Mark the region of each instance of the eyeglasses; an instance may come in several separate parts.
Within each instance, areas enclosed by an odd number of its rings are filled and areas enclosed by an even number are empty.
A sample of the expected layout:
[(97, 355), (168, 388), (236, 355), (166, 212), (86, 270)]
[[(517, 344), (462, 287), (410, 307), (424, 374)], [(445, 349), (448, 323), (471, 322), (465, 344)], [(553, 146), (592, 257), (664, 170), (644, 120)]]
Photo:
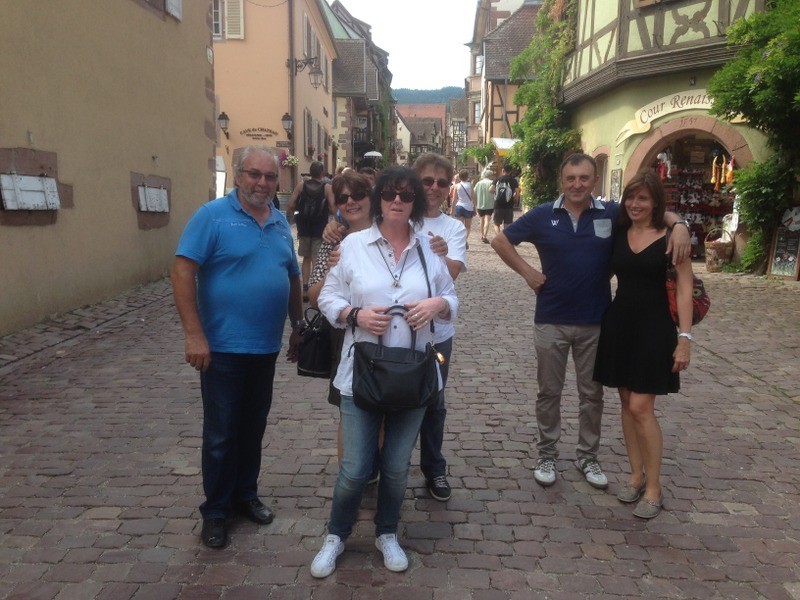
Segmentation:
[(351, 197), (355, 201), (360, 201), (367, 197), (367, 193), (362, 191), (358, 191), (350, 194), (342, 194), (338, 195), (335, 199), (335, 205), (341, 205), (346, 204)]
[(451, 184), (449, 180), (443, 178), (435, 179), (432, 177), (426, 177), (421, 179), (421, 183), (426, 187), (430, 188), (435, 184), (440, 188), (448, 188)]
[(278, 178), (278, 174), (274, 173), (263, 173), (257, 170), (243, 170), (243, 169), (239, 172), (245, 173), (249, 178), (255, 182), (259, 182), (262, 177), (268, 182), (275, 182)]
[(402, 202), (407, 203), (413, 203), (416, 197), (413, 192), (399, 192), (392, 190), (387, 189), (381, 192), (380, 196), (383, 201), (392, 202), (398, 196)]

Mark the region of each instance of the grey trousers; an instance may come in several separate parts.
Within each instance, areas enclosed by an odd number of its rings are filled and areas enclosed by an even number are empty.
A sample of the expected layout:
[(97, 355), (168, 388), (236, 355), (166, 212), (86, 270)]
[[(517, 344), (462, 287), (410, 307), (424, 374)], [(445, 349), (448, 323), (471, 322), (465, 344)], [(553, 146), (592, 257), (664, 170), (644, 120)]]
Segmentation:
[(536, 415), (539, 434), (537, 445), (540, 457), (558, 458), (557, 444), (561, 434), (561, 421), (560, 406), (568, 356), (571, 348), (575, 368), (579, 401), (579, 428), (576, 454), (578, 458), (588, 457), (596, 459), (600, 442), (603, 407), (603, 386), (592, 379), (598, 340), (600, 332), (600, 325), (566, 325), (536, 324), (535, 329), (535, 345), (537, 356), (537, 377), (539, 389), (536, 404)]

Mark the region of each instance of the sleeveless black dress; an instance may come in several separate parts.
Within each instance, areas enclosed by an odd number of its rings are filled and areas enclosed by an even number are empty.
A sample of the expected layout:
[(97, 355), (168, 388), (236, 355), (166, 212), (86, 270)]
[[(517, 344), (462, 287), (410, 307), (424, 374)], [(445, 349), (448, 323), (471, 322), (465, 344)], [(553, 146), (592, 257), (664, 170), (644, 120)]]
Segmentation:
[(673, 364), (672, 356), (677, 343), (677, 331), (670, 315), (665, 286), (665, 273), (669, 260), (666, 254), (666, 237), (661, 237), (637, 254), (628, 245), (627, 230), (616, 233), (612, 258), (612, 268), (618, 279), (618, 286), (615, 298), (603, 318), (593, 378), (608, 387), (624, 387), (634, 392), (660, 395), (679, 391), (679, 375), (671, 372)]

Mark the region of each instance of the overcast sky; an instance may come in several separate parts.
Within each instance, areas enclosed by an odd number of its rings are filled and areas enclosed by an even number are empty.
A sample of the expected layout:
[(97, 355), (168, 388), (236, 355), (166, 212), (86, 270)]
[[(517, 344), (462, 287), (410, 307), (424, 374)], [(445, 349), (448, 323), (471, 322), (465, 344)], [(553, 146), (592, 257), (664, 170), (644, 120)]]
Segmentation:
[(392, 88), (435, 89), (447, 86), (463, 87), (465, 78), (469, 73), (469, 50), (465, 45), (472, 37), (477, 0), (339, 0), (354, 17), (371, 25), (374, 43), (389, 53), (389, 68), (393, 75)]

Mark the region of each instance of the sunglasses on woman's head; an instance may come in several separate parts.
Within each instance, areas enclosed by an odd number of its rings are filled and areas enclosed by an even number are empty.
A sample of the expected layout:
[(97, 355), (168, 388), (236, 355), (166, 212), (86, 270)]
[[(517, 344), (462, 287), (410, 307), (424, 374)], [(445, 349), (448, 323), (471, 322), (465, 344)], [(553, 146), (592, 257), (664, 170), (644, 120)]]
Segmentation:
[(413, 192), (399, 192), (392, 190), (386, 189), (381, 192), (380, 196), (383, 201), (392, 202), (398, 196), (402, 202), (407, 203), (413, 203), (416, 197)]
[(436, 179), (432, 177), (426, 177), (421, 179), (422, 184), (426, 187), (431, 187), (435, 184), (440, 188), (448, 188), (451, 184), (449, 180), (442, 178)]
[(335, 205), (341, 205), (346, 204), (351, 197), (355, 201), (360, 201), (367, 197), (368, 193), (361, 191), (357, 191), (350, 194), (342, 194), (338, 195), (335, 199)]

